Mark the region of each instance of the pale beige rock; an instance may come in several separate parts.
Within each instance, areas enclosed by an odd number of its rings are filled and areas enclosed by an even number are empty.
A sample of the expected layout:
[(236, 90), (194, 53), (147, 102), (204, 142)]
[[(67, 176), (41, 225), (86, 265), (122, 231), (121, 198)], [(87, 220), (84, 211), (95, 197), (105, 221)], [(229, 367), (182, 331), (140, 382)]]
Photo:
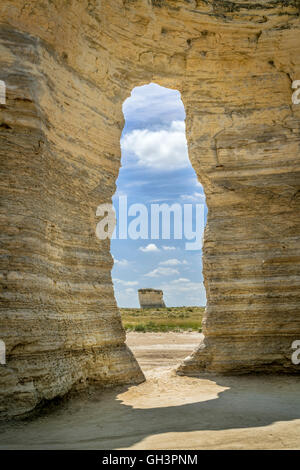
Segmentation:
[(149, 288), (144, 288), (146, 289), (139, 289), (138, 291), (138, 295), (141, 308), (164, 308), (165, 304), (163, 298), (163, 291), (161, 290)]
[(130, 0), (85, 0), (65, 3), (58, 0), (34, 2), (1, 0), (0, 79), (6, 82), (6, 105), (0, 105), (1, 157), (1, 280), (2, 290), (1, 337), (7, 345), (7, 365), (0, 368), (1, 415), (21, 414), (41, 402), (93, 381), (103, 384), (140, 381), (143, 377), (133, 357), (124, 345), (124, 332), (114, 297), (111, 276), (112, 261), (108, 243), (97, 239), (95, 229), (98, 220), (95, 215), (98, 204), (111, 201), (120, 164), (120, 138), (123, 125), (122, 104), (135, 86), (151, 82), (180, 90), (185, 107), (190, 160), (205, 190), (209, 212), (204, 245), (204, 273), (208, 304), (205, 318), (204, 343), (180, 369), (180, 373), (197, 373), (202, 370), (218, 372), (299, 372), (299, 367), (291, 362), (291, 342), (300, 338), (299, 303), (299, 151), (300, 106), (292, 103), (292, 81), (300, 79), (300, 38), (299, 1), (269, 0), (262, 1)]

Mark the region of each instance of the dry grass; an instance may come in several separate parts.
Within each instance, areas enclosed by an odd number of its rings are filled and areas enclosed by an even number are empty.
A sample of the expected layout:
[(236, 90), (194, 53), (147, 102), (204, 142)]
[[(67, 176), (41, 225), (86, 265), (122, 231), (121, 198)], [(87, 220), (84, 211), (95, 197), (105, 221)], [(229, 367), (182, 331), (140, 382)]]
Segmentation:
[(151, 309), (142, 309), (124, 308), (120, 309), (123, 323), (125, 329), (130, 331), (151, 332), (182, 331), (201, 331), (202, 327), (202, 318), (204, 311), (204, 307), (175, 307), (167, 308)]

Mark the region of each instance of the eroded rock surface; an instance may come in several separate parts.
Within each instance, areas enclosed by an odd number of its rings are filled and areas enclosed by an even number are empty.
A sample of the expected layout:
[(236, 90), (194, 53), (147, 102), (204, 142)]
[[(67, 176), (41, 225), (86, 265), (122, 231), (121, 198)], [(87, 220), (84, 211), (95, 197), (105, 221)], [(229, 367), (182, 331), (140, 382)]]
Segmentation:
[(0, 106), (1, 164), (1, 282), (2, 288), (1, 337), (7, 345), (7, 365), (0, 368), (1, 411), (3, 416), (24, 413), (41, 402), (92, 382), (107, 384), (141, 381), (143, 376), (131, 353), (124, 345), (124, 332), (114, 297), (111, 276), (112, 261), (108, 242), (98, 240), (95, 234), (97, 205), (111, 201), (120, 164), (120, 139), (123, 125), (122, 104), (135, 86), (151, 82), (180, 90), (185, 107), (190, 160), (205, 190), (209, 212), (204, 245), (204, 275), (208, 302), (204, 329), (205, 341), (180, 369), (180, 373), (195, 373), (203, 370), (218, 372), (299, 372), (299, 367), (291, 363), (291, 342), (300, 337), (299, 302), (299, 157), (300, 105), (292, 104), (292, 81), (300, 78), (300, 1), (233, 1), (95, 0), (26, 2), (22, 0), (1, 0), (0, 77), (7, 84), (7, 103)]
[(158, 289), (146, 288), (144, 289), (139, 289), (138, 292), (139, 300), (141, 308), (164, 308), (165, 304), (163, 298), (163, 291)]

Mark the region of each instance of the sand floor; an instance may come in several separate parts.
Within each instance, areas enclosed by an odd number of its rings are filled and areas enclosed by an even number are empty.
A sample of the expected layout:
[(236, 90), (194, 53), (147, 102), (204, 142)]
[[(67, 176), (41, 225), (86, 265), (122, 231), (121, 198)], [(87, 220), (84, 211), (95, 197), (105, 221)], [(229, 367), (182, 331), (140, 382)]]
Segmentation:
[(196, 378), (175, 376), (173, 367), (198, 344), (201, 336), (196, 333), (130, 333), (127, 340), (144, 370), (147, 381), (139, 385), (92, 393), (89, 398), (77, 397), (46, 409), (34, 418), (0, 426), (0, 449), (289, 449), (300, 449), (300, 377), (248, 376), (237, 377), (203, 376)]

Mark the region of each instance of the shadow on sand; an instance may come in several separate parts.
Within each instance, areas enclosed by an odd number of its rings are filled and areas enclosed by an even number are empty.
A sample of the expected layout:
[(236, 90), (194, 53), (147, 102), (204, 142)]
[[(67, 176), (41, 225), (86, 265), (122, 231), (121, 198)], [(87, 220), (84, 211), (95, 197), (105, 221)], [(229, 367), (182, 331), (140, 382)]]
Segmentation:
[[(254, 376), (230, 377), (206, 377), (192, 378), (196, 383), (195, 387), (199, 387), (199, 401), (177, 405), (151, 407), (146, 403), (154, 396), (145, 395), (145, 408), (131, 406), (122, 402), (122, 394), (131, 387), (100, 392), (95, 392), (88, 398), (77, 397), (43, 409), (38, 415), (22, 421), (1, 425), (0, 432), (0, 448), (53, 449), (103, 449), (128, 448), (151, 435), (167, 433), (180, 433), (184, 432), (255, 428), (268, 425), (277, 421), (291, 421), (300, 418), (300, 377)], [(217, 392), (223, 387), (228, 388), (216, 394), (212, 393), (209, 399), (201, 397), (201, 385), (204, 380), (212, 384)]]

